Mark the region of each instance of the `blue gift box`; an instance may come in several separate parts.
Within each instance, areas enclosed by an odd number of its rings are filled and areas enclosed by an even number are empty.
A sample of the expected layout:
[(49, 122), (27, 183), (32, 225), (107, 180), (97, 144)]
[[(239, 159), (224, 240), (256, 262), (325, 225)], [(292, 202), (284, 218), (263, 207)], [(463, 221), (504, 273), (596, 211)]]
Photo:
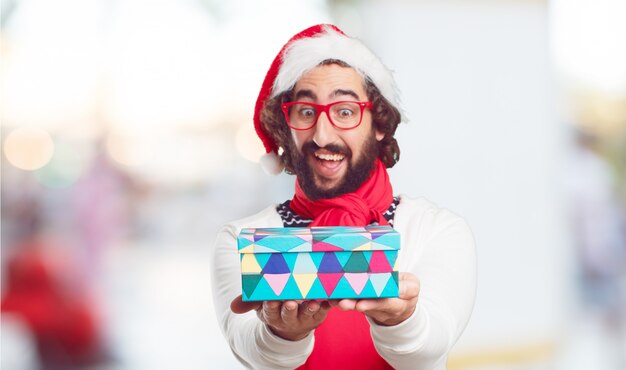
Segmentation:
[(238, 237), (238, 247), (240, 255), (242, 279), (242, 296), (244, 301), (279, 300), (336, 299), (349, 298), (381, 298), (398, 296), (398, 285), (397, 258), (400, 245), (400, 234), (389, 226), (374, 226), (362, 227), (344, 226), (329, 227), (293, 228), (243, 228)]

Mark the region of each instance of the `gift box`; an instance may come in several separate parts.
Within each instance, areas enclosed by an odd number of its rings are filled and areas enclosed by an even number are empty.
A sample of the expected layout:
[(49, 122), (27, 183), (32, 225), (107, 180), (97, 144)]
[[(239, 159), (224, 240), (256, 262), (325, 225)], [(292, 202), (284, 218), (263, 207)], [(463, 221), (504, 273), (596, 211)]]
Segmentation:
[(376, 226), (363, 227), (341, 226), (336, 227), (244, 228), (238, 236), (238, 248), (240, 255), (242, 279), (242, 297), (244, 301), (333, 299), (352, 298), (382, 298), (398, 296), (398, 274), (396, 265), (400, 241), (400, 234), (389, 226)]

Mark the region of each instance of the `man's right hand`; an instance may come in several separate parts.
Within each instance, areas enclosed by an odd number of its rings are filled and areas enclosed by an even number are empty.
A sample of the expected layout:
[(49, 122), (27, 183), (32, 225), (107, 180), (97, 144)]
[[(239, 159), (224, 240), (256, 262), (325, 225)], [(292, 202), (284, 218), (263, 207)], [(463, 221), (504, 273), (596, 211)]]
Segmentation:
[(295, 301), (274, 301), (254, 302), (243, 302), (240, 295), (231, 302), (231, 310), (235, 313), (241, 314), (255, 309), (261, 321), (265, 323), (275, 335), (287, 340), (296, 341), (304, 338), (324, 321), (330, 307), (329, 302), (305, 301), (299, 304)]

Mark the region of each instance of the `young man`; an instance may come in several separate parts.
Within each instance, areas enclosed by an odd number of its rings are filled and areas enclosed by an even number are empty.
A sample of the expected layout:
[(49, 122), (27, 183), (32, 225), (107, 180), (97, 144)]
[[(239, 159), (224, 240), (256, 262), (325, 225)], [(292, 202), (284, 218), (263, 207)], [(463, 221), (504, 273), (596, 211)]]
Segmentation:
[[(295, 35), (280, 51), (269, 70), (258, 98), (254, 119), (256, 129), (268, 153), (263, 164), (277, 172), (283, 169), (297, 176), (294, 198), (279, 205), (273, 205), (253, 216), (226, 225), (217, 236), (212, 264), (212, 282), (215, 307), (222, 330), (236, 358), (247, 367), (274, 369), (445, 369), (448, 353), (466, 326), (474, 303), (476, 274), (474, 240), (464, 220), (422, 198), (394, 197), (386, 168), (393, 166), (399, 158), (399, 149), (394, 134), (401, 117), (398, 95), (392, 75), (376, 56), (357, 40), (347, 36), (333, 25), (316, 25)], [(240, 269), (236, 238), (242, 227), (332, 226), (341, 225), (365, 226), (373, 223), (391, 225), (400, 233), (402, 246), (399, 255), (399, 298), (299, 302), (289, 301), (243, 302), (241, 298)]]

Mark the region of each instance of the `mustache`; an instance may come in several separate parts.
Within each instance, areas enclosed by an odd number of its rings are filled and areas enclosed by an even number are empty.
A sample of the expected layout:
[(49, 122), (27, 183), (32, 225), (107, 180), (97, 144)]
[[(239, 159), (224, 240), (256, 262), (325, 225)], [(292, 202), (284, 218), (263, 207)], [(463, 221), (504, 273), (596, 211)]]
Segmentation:
[(322, 147), (318, 146), (315, 142), (311, 141), (307, 141), (309, 142), (304, 143), (301, 150), (304, 155), (312, 154), (318, 150), (323, 149), (334, 154), (338, 154), (343, 155), (349, 158), (352, 156), (352, 151), (347, 147), (336, 144), (329, 144)]

